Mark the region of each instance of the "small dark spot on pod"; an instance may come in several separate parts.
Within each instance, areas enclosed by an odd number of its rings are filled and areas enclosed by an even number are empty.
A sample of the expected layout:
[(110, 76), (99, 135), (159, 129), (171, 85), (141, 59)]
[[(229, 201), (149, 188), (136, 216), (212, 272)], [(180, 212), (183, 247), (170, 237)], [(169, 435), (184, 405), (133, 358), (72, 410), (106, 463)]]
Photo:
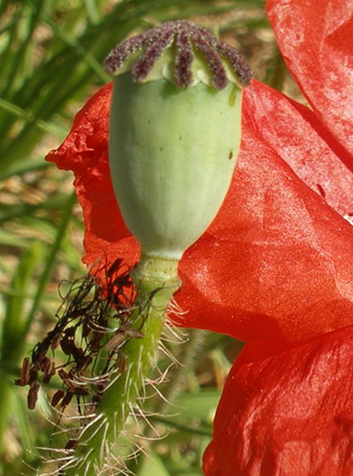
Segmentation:
[(34, 410), (35, 408), (38, 397), (38, 393), (40, 388), (40, 386), (38, 382), (34, 381), (31, 385), (28, 394), (27, 399), (27, 403), (28, 407), (30, 410)]
[(230, 150), (228, 157), (228, 158), (230, 161), (233, 157), (233, 150)]
[(317, 184), (317, 187), (319, 192), (321, 196), (321, 197), (325, 199), (326, 195), (324, 188), (319, 184)]
[(51, 401), (51, 405), (55, 408), (62, 399), (65, 395), (65, 391), (61, 389), (58, 389), (53, 396)]

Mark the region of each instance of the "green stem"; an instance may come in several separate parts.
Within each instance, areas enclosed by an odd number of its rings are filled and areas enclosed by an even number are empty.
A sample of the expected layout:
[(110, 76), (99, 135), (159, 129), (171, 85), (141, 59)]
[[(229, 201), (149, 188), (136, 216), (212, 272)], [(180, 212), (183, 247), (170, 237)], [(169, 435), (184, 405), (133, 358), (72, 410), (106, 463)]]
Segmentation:
[[(8, 379), (3, 375), (1, 375), (0, 384), (0, 388), (1, 402), (0, 407), (1, 411), (0, 418), (0, 455), (2, 459), (5, 440), (4, 436), (8, 425), (10, 411), (12, 407), (12, 402), (13, 392), (12, 386)], [(2, 461), (0, 463), (0, 475), (4, 474), (3, 472)]]
[[(174, 404), (182, 388), (183, 382), (187, 378), (188, 372), (192, 371), (196, 363), (196, 356), (200, 355), (205, 343), (205, 339), (208, 331), (197, 329), (190, 329), (188, 342), (183, 345), (181, 353), (177, 357), (180, 364), (172, 375), (168, 384), (163, 390), (164, 400), (160, 399), (156, 404), (154, 408), (154, 413), (162, 415), (167, 412), (169, 406)], [(163, 424), (179, 431), (185, 432), (205, 437), (212, 438), (212, 432), (201, 428), (189, 427), (174, 421), (167, 418), (159, 417), (154, 415), (149, 417), (149, 421), (153, 424), (154, 422)], [(138, 473), (138, 468), (140, 468), (146, 456), (145, 452), (141, 452), (128, 466), (132, 474)], [(147, 427), (145, 431), (147, 437), (153, 437), (153, 431), (151, 427)]]
[(133, 327), (144, 334), (143, 338), (132, 338), (125, 344), (123, 351), (126, 361), (125, 371), (107, 387), (97, 407), (95, 420), (82, 431), (78, 445), (75, 452), (74, 459), (65, 472), (65, 476), (96, 476), (103, 467), (107, 456), (116, 442), (119, 435), (124, 429), (125, 420), (141, 394), (145, 380), (151, 367), (153, 367), (159, 342), (163, 329), (167, 309), (173, 295), (179, 287), (180, 283), (176, 276), (177, 263), (166, 260), (155, 259), (151, 260), (143, 258), (133, 277), (137, 286), (136, 309), (131, 319), (134, 323)]

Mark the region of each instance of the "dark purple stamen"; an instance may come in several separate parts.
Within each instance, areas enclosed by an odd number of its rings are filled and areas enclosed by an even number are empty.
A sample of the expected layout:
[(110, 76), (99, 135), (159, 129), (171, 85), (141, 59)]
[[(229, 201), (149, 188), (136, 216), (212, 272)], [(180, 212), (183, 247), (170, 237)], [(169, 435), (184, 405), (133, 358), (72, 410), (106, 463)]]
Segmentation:
[(146, 51), (142, 57), (138, 59), (133, 68), (132, 73), (133, 79), (136, 81), (142, 80), (146, 78), (160, 57), (168, 46), (172, 43), (173, 39), (173, 34), (171, 31), (167, 31), (159, 37), (159, 40), (151, 44), (146, 50)]
[(192, 73), (191, 68), (192, 62), (194, 58), (191, 41), (189, 36), (183, 31), (178, 35), (176, 37), (175, 43), (176, 47), (175, 68), (175, 79), (176, 85), (182, 88), (189, 86), (192, 82)]
[(248, 65), (236, 49), (220, 41), (205, 28), (186, 20), (168, 21), (158, 27), (153, 28), (134, 37), (127, 39), (115, 47), (106, 58), (105, 67), (109, 73), (115, 74), (123, 64), (127, 60), (137, 51), (143, 50), (142, 56), (137, 59), (132, 69), (132, 78), (137, 82), (145, 80), (165, 50), (173, 44), (175, 48), (174, 77), (176, 85), (182, 88), (189, 86), (192, 82), (192, 62), (194, 58), (193, 46), (205, 60), (212, 75), (212, 85), (217, 89), (223, 89), (229, 82), (222, 62), (222, 58), (227, 60), (231, 68), (238, 76), (244, 86), (248, 85), (253, 75)]
[(249, 85), (250, 81), (253, 76), (253, 74), (249, 66), (242, 56), (238, 52), (238, 51), (229, 45), (223, 42), (219, 41), (218, 40), (217, 49), (222, 56), (227, 59), (231, 66), (234, 71), (237, 71), (241, 81), (245, 85)]
[(207, 41), (204, 36), (200, 35), (197, 36), (195, 35), (193, 43), (196, 49), (199, 50), (202, 55), (206, 60), (212, 75), (212, 85), (217, 89), (223, 89), (228, 83), (228, 79), (223, 65), (222, 60), (217, 52)]

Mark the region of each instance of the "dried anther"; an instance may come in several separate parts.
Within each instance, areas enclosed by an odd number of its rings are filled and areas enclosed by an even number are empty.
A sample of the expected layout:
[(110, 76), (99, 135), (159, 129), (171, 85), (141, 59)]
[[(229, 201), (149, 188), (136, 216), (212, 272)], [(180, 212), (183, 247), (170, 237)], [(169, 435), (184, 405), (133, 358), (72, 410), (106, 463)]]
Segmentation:
[(116, 349), (122, 344), (129, 338), (136, 338), (140, 339), (144, 337), (144, 334), (140, 331), (136, 329), (130, 328), (125, 326), (121, 326), (115, 335), (114, 334), (107, 343), (106, 342), (105, 348), (110, 352)]
[(105, 62), (105, 67), (108, 72), (114, 74), (119, 73), (119, 69), (138, 51), (144, 51), (136, 61), (132, 69), (133, 80), (137, 82), (145, 80), (159, 59), (167, 48), (173, 47), (175, 51), (174, 68), (174, 80), (176, 85), (181, 88), (185, 88), (191, 85), (193, 80), (192, 65), (197, 51), (206, 62), (212, 77), (212, 85), (217, 89), (224, 89), (228, 83), (227, 75), (222, 61), (225, 60), (244, 86), (248, 85), (253, 76), (249, 67), (236, 49), (222, 42), (206, 29), (187, 20), (168, 21), (158, 27), (146, 31), (137, 36), (127, 39), (115, 47), (108, 56)]
[[(143, 338), (143, 333), (133, 327), (134, 293), (133, 285), (129, 275), (130, 270), (121, 268), (121, 260), (117, 261), (105, 271), (104, 288), (92, 274), (80, 282), (74, 282), (67, 295), (63, 299), (63, 303), (57, 314), (58, 322), (42, 341), (35, 346), (31, 359), (25, 357), (21, 370), (21, 376), (15, 383), (22, 386), (29, 385), (28, 408), (34, 410), (38, 397), (40, 383), (48, 384), (55, 374), (62, 382), (63, 388), (56, 391), (51, 400), (52, 407), (60, 406), (63, 411), (75, 396), (81, 413), (80, 399), (85, 399), (85, 414), (92, 414), (110, 380), (110, 375), (116, 376), (117, 372), (123, 373), (125, 369), (125, 357), (123, 353), (123, 344), (131, 338)], [(58, 349), (62, 351), (65, 361), (56, 364), (51, 354)], [(97, 270), (102, 276), (102, 267)], [(100, 371), (96, 370), (98, 360)]]
[(51, 405), (55, 408), (58, 404), (63, 398), (65, 395), (65, 394), (64, 390), (60, 389), (58, 390), (57, 390), (53, 396), (51, 401)]
[(68, 441), (65, 447), (65, 450), (70, 450), (75, 449), (78, 443), (77, 440), (72, 439)]
[(35, 407), (38, 397), (38, 395), (40, 387), (39, 383), (37, 381), (33, 381), (31, 385), (28, 393), (27, 400), (28, 408), (32, 411)]
[(61, 403), (61, 407), (66, 408), (68, 406), (72, 399), (74, 395), (74, 393), (72, 391), (68, 390), (66, 394)]
[(21, 370), (21, 374), (20, 379), (17, 379), (15, 380), (15, 384), (21, 386), (25, 386), (29, 384), (30, 380), (30, 361), (28, 357), (26, 357), (23, 362)]
[(44, 384), (48, 384), (53, 376), (54, 376), (56, 372), (55, 363), (56, 362), (52, 361), (49, 360), (45, 368), (44, 370), (43, 368), (43, 375), (42, 380)]
[(127, 337), (126, 337), (125, 333), (118, 332), (106, 343), (105, 348), (110, 352), (116, 349), (117, 348), (126, 341)]

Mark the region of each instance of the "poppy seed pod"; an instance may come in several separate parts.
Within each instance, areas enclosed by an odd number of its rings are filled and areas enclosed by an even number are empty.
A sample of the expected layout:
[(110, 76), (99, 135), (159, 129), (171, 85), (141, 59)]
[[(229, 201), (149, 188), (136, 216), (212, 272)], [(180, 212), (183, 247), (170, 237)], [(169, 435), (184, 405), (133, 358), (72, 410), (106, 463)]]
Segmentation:
[(105, 64), (108, 71), (115, 75), (110, 121), (109, 156), (112, 179), (118, 203), (127, 226), (141, 244), (142, 256), (179, 260), (185, 250), (198, 240), (213, 220), (222, 204), (230, 183), (239, 150), (241, 126), (241, 100), (242, 86), (251, 80), (251, 72), (236, 50), (221, 42), (208, 31), (187, 21), (175, 21), (147, 31), (118, 45), (109, 55)]

